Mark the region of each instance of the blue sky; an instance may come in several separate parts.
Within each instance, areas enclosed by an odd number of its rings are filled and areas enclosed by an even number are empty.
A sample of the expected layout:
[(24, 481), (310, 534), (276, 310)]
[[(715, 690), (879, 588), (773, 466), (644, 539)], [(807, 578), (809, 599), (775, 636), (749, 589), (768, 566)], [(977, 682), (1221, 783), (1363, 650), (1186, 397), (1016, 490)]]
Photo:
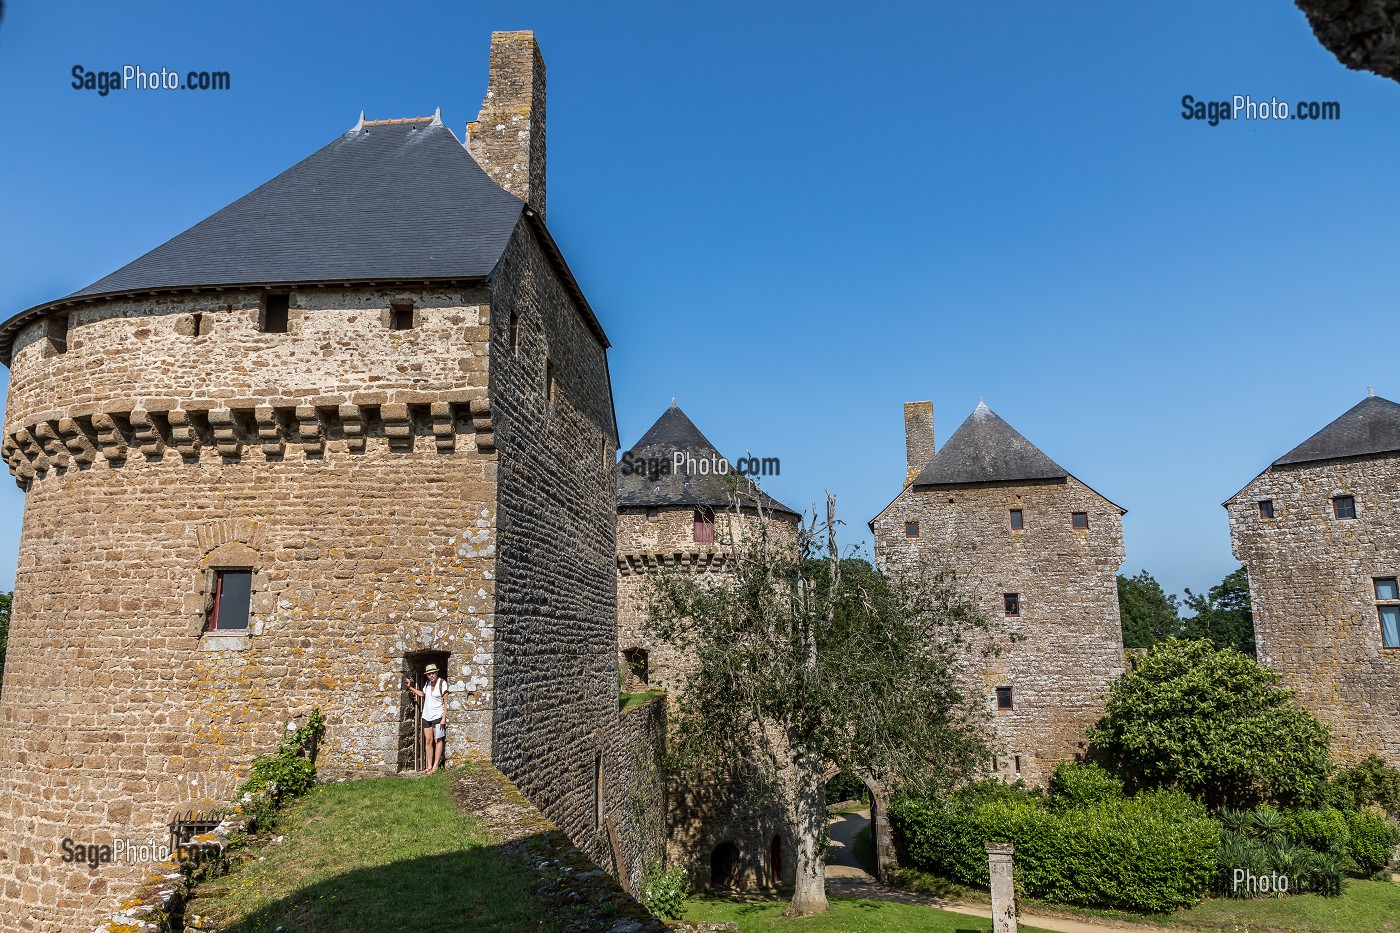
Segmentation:
[[(981, 398), (1063, 466), (1126, 508), (1127, 573), (1147, 567), (1171, 590), (1206, 588), (1234, 568), (1222, 502), (1277, 457), (1362, 398), (1367, 388), (1400, 399), (1391, 339), (1396, 303), (1400, 85), (1346, 70), (1315, 41), (1302, 14), (1287, 3), (712, 4), (155, 2), (128, 4), (9, 0), (0, 27), (0, 316), (83, 287), (220, 208), (349, 129), (362, 109), (372, 119), (441, 113), (458, 135), (480, 107), (491, 29), (534, 28), (548, 66), (549, 224), (615, 345), (610, 361), (624, 447), (634, 442), (674, 397), (726, 455), (780, 456), (783, 470), (764, 487), (799, 509), (835, 491), (850, 544), (869, 543), (865, 524), (898, 492), (903, 473), (902, 402), (933, 399), (941, 444)], [(70, 88), (73, 65), (230, 71), (231, 91), (91, 93)], [(1198, 122), (1181, 119), (1181, 97), (1339, 101), (1338, 122)], [(0, 494), (0, 586), (11, 586), (24, 497), (9, 483)]]

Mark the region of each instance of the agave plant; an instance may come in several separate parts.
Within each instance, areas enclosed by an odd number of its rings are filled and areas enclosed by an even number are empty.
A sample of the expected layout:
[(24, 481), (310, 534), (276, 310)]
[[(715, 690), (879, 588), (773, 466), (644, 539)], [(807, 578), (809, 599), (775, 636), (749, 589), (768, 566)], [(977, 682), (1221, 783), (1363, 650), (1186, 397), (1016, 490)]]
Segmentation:
[(1226, 808), (1220, 811), (1218, 819), (1225, 831), (1241, 837), (1248, 837), (1252, 835), (1254, 828), (1252, 812)]
[(1279, 844), (1283, 842), (1286, 834), (1286, 821), (1280, 812), (1270, 806), (1261, 806), (1252, 811), (1253, 835), (1262, 841), (1273, 844)]

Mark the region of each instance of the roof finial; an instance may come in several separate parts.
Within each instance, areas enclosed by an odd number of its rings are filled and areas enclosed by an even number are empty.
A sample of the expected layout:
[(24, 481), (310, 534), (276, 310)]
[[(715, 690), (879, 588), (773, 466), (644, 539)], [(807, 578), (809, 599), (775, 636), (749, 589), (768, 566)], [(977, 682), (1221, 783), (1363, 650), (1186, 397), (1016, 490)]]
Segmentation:
[(989, 410), (987, 407), (983, 396), (979, 394), (979, 402), (976, 410)]
[(435, 110), (433, 118), (429, 125), (432, 126), (442, 126), (443, 122), (441, 116), (441, 109), (439, 105)]
[(673, 395), (671, 402), (671, 408), (673, 409), (677, 408), (676, 399)]
[(1374, 397), (1375, 395), (1373, 387), (1368, 385), (1367, 387), (1368, 393), (1368, 397)]
[(359, 131), (363, 128), (365, 121), (365, 115), (362, 109), (356, 124), (353, 128), (351, 132), (355, 132)]

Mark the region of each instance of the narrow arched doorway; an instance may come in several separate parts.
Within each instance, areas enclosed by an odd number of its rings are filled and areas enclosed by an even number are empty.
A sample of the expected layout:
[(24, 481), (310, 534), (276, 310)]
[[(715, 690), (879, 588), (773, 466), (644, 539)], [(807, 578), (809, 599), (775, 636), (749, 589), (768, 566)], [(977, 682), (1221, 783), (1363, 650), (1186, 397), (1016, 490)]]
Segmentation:
[(770, 845), (770, 883), (774, 886), (780, 886), (783, 881), (782, 848), (782, 837), (774, 835)]
[(736, 845), (732, 842), (723, 842), (713, 850), (711, 861), (711, 888), (738, 888), (739, 863), (740, 854)]

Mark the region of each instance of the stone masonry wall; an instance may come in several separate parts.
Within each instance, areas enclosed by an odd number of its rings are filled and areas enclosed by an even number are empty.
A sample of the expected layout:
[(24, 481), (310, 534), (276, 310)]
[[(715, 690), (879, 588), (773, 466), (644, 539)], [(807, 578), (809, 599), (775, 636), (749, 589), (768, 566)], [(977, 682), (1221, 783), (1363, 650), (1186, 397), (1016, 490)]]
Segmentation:
[[(614, 541), (616, 430), (604, 347), (587, 327), (544, 255), (532, 229), (522, 221), (498, 267), (493, 285), (491, 394), (501, 460), (499, 487), (499, 576), (496, 583), (497, 606), (494, 748), (495, 764), (577, 844), (602, 862), (603, 818), (619, 802), (606, 777), (617, 765), (605, 758), (617, 723), (615, 558)], [(515, 317), (516, 349), (511, 349), (511, 317)], [(549, 373), (555, 382), (550, 401)]]
[[(18, 343), (6, 427), (5, 457), (28, 490), (0, 723), (0, 908), (11, 930), (89, 929), (113, 892), (128, 890), (144, 866), (105, 866), (97, 873), (60, 863), (60, 842), (161, 841), (171, 813), (229, 795), (246, 774), (250, 757), (275, 746), (288, 719), (320, 705), (329, 725), (320, 760), (327, 774), (379, 774), (396, 770), (405, 653), (449, 651), (453, 753), (491, 751), (496, 462), (486, 382), (484, 290), (322, 290), (294, 294), (290, 334), (259, 334), (254, 293), (94, 304), (75, 311), (66, 354), (29, 328)], [(202, 634), (212, 566), (250, 566), (254, 572), (250, 629), (245, 636)], [(412, 331), (388, 330), (388, 303), (414, 302), (420, 322)]]
[[(1124, 558), (1121, 510), (1072, 477), (1064, 482), (1005, 484), (919, 489), (909, 487), (873, 522), (878, 565), (888, 572), (925, 573), (941, 567), (955, 571), (957, 585), (983, 610), (992, 627), (966, 655), (968, 688), (984, 703), (994, 727), (998, 771), (1004, 778), (1042, 785), (1059, 761), (1085, 751), (1087, 729), (1099, 718), (1108, 683), (1123, 672), (1124, 660), (1115, 576)], [(997, 686), (1012, 686), (1014, 710), (996, 710)], [(1005, 615), (1003, 596), (1015, 592), (1021, 601), (1019, 618)], [(1077, 531), (1070, 526), (1072, 512), (1088, 512), (1089, 529)], [(1017, 531), (1010, 528), (1010, 509), (1022, 509), (1025, 527)], [(1000, 648), (1000, 656), (984, 657), (980, 650), (988, 641)], [(905, 523), (919, 522), (919, 537), (906, 537)]]
[[(1400, 649), (1383, 649), (1374, 578), (1400, 576), (1400, 456), (1391, 455), (1274, 467), (1262, 474), (1226, 503), (1234, 554), (1247, 568), (1254, 616), (1258, 660), (1281, 673), (1284, 685), (1298, 690), (1298, 701), (1333, 728), (1333, 751), (1342, 761), (1354, 762), (1373, 752), (1400, 766), (1400, 723), (1395, 714), (1400, 690)], [(1331, 498), (1339, 495), (1354, 496), (1356, 519), (1336, 519)], [(1275, 517), (1261, 518), (1258, 502), (1271, 499)]]

